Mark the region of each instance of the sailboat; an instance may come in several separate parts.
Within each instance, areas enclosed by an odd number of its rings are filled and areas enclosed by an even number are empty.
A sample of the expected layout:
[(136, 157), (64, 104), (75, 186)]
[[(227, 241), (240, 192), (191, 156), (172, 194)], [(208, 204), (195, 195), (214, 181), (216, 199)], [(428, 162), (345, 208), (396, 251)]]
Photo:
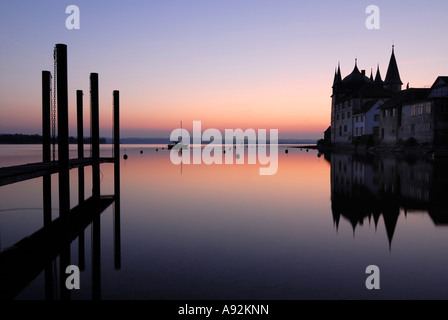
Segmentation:
[[(183, 144), (182, 140), (178, 140), (178, 141), (171, 144), (168, 144), (168, 149), (171, 150), (171, 149), (180, 150), (185, 149), (189, 147), (189, 144)], [(180, 121), (181, 127), (182, 130), (182, 121)]]

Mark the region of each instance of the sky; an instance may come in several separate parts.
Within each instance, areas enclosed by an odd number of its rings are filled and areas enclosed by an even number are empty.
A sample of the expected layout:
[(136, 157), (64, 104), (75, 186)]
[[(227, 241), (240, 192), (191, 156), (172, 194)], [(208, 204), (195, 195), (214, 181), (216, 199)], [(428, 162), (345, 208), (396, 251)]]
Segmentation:
[[(279, 138), (321, 138), (330, 121), (331, 89), (335, 69), (340, 62), (342, 78), (352, 72), (356, 58), (360, 69), (365, 69), (368, 76), (378, 63), (384, 80), (393, 44), (402, 82), (413, 87), (430, 87), (438, 75), (448, 75), (448, 49), (446, 16), (448, 1), (372, 1), (226, 0), (60, 1), (0, 0), (0, 133), (41, 134), (41, 70), (53, 70), (53, 48), (58, 42), (68, 46), (69, 134), (76, 137), (76, 90), (84, 90), (84, 112), (85, 136), (89, 134), (89, 75), (93, 72), (99, 73), (100, 117), (100, 136), (112, 137), (112, 91), (120, 90), (121, 137), (167, 137), (182, 122), (184, 129), (192, 130), (193, 121), (202, 121), (202, 128), (233, 129), (279, 129)], [(80, 9), (80, 29), (66, 29), (66, 8), (74, 4)], [(380, 9), (380, 29), (366, 29), (366, 8), (373, 4)]]

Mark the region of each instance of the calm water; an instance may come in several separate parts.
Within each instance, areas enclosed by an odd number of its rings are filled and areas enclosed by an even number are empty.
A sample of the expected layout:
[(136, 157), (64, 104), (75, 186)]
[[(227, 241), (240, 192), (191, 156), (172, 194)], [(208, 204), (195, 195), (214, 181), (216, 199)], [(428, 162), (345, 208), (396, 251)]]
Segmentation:
[[(100, 281), (101, 299), (424, 299), (448, 299), (448, 175), (445, 161), (407, 161), (394, 158), (375, 159), (359, 158), (345, 154), (319, 156), (316, 150), (280, 149), (278, 172), (272, 176), (259, 176), (260, 165), (172, 165), (167, 149), (161, 151), (160, 146), (127, 146), (120, 148), (129, 156), (127, 160), (121, 159), (120, 230), (119, 253), (114, 246), (114, 204), (101, 214), (101, 264), (100, 277), (92, 275), (92, 225), (84, 231), (84, 253), (79, 255), (79, 238), (72, 242), (70, 249), (70, 263), (78, 266), (83, 259), (86, 267), (81, 272), (81, 289), (72, 291), (71, 299), (91, 299), (95, 281)], [(0, 187), (0, 249), (4, 250), (43, 227), (42, 177)], [(46, 279), (43, 271), (18, 295), (16, 299), (46, 299), (46, 283), (58, 295), (59, 258), (49, 265), (52, 277)], [(40, 161), (40, 146), (0, 146), (0, 166)], [(101, 164), (101, 191), (102, 195), (113, 194), (113, 164)], [(377, 265), (380, 269), (381, 290), (366, 290), (367, 265)], [(70, 206), (78, 205), (78, 170), (73, 168), (70, 172)], [(53, 220), (58, 217), (58, 179), (56, 173), (52, 177)], [(91, 196), (91, 167), (85, 167), (86, 198)], [(111, 148), (105, 145), (101, 155), (111, 156)], [(116, 268), (117, 254), (122, 265)]]

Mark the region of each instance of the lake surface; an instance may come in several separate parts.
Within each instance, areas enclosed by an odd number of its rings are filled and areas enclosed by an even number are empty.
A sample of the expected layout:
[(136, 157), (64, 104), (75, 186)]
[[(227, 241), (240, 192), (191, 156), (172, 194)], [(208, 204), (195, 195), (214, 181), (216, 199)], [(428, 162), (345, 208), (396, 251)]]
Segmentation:
[[(71, 291), (71, 299), (191, 299), (448, 299), (448, 176), (446, 160), (406, 160), (393, 157), (369, 158), (345, 154), (320, 155), (317, 151), (295, 148), (280, 146), (277, 174), (264, 176), (259, 174), (260, 164), (190, 164), (172, 165), (169, 151), (155, 145), (128, 145), (121, 147), (121, 153), (129, 156), (120, 160), (120, 217), (118, 227), (115, 218), (117, 209), (113, 203), (100, 215), (100, 236), (94, 245), (92, 224), (84, 230), (82, 242), (78, 237), (71, 243), (69, 251), (70, 264), (83, 266), (80, 275), (80, 289)], [(13, 245), (43, 227), (43, 177), (0, 187), (0, 258)], [(61, 269), (58, 256), (17, 295), (16, 299), (43, 299), (51, 297), (58, 299)], [(0, 146), (0, 167), (41, 161), (41, 146), (4, 146)], [(114, 194), (114, 164), (101, 164), (101, 195)], [(367, 278), (366, 267), (374, 264), (380, 269), (380, 290), (367, 290), (365, 283)], [(70, 207), (78, 205), (78, 168), (70, 171)], [(58, 218), (58, 175), (51, 176), (52, 218)], [(85, 198), (92, 195), (91, 167), (85, 167)], [(102, 156), (111, 156), (111, 146), (102, 146)], [(92, 265), (99, 262), (100, 270), (92, 271)], [(77, 156), (75, 146), (71, 146), (71, 157)], [(100, 251), (92, 252), (93, 245), (100, 246)]]

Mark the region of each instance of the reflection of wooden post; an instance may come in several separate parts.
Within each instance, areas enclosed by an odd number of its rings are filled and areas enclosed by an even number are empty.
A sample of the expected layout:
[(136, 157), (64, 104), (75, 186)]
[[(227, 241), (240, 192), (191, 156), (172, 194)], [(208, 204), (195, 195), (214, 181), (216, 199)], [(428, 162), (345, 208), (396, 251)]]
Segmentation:
[[(43, 185), (44, 215), (44, 228), (49, 226), (52, 221), (51, 194), (51, 175), (49, 174), (43, 176)], [(54, 272), (51, 260), (45, 266), (44, 274), (45, 282), (45, 300), (54, 300), (54, 280), (53, 282)]]
[(114, 134), (113, 132), (114, 140), (114, 266), (117, 270), (121, 268), (121, 241), (120, 218), (120, 140), (119, 127), (120, 129), (119, 120), (119, 91), (113, 91), (114, 123)]
[(101, 249), (100, 251), (101, 245), (101, 241), (100, 234), (101, 230), (100, 221), (100, 216), (98, 216), (93, 219), (92, 226), (92, 300), (101, 300)]
[(63, 300), (70, 300), (71, 298), (71, 294), (70, 290), (66, 287), (66, 281), (68, 274), (65, 273), (67, 267), (71, 264), (70, 261), (70, 256), (71, 252), (69, 243), (62, 248), (59, 258), (60, 260), (59, 281), (60, 299)]
[(92, 152), (92, 178), (93, 190), (92, 195), (95, 199), (100, 197), (100, 171), (99, 160), (100, 156), (99, 139), (99, 110), (98, 77), (98, 73), (91, 73), (90, 77), (91, 111), (91, 128), (92, 132), (91, 136)]

